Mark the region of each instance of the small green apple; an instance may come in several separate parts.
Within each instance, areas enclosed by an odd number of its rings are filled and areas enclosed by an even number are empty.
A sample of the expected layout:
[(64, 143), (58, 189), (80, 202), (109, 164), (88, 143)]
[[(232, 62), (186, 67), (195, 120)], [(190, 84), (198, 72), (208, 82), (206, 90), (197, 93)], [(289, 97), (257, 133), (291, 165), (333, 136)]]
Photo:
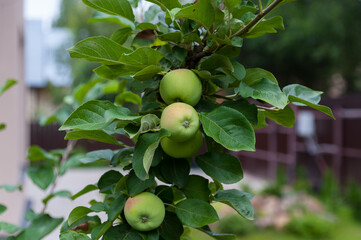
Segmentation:
[(161, 199), (154, 194), (149, 192), (144, 192), (129, 198), (126, 202), (124, 209), (124, 213), (126, 220), (130, 226), (136, 230), (141, 231), (150, 231), (154, 229), (158, 228), (163, 221), (165, 216), (165, 208), (163, 203)]
[(185, 103), (177, 102), (179, 103), (174, 103), (168, 106), (163, 110), (160, 121), (160, 126), (168, 130), (171, 134), (170, 139), (177, 142), (183, 142), (188, 140), (195, 135), (200, 126), (198, 114), (196, 110), (191, 106)]
[(197, 76), (194, 72), (188, 69), (177, 69), (169, 72), (164, 76), (160, 83), (160, 94), (163, 100), (168, 104), (176, 102), (183, 102), (193, 106), (197, 104), (201, 97), (202, 91), (202, 86), (201, 82)]
[(167, 137), (162, 138), (160, 142), (161, 146), (165, 153), (174, 158), (186, 158), (191, 157), (197, 154), (200, 150), (203, 144), (203, 139), (202, 134), (200, 130), (198, 130), (194, 136), (189, 140), (184, 142), (176, 142), (172, 140)]

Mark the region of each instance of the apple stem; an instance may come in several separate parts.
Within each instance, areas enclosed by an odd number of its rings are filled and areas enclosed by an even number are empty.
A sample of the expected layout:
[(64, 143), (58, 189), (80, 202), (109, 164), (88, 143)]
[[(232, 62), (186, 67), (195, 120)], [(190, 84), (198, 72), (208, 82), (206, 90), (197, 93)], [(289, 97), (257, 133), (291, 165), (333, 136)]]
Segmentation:
[(188, 128), (190, 124), (190, 121), (187, 121), (187, 120), (183, 122), (183, 126), (186, 128)]
[(142, 223), (144, 223), (148, 221), (148, 218), (144, 216), (141, 218)]

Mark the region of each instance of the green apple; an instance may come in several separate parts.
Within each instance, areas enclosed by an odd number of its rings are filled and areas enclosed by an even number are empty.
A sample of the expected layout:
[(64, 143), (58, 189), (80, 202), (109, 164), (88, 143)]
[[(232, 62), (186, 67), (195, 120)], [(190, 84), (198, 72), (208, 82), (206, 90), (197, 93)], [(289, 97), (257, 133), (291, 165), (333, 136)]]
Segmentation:
[(191, 106), (185, 103), (177, 102), (179, 103), (174, 103), (168, 106), (163, 110), (160, 121), (160, 126), (168, 130), (171, 134), (170, 139), (177, 142), (183, 142), (188, 140), (195, 135), (200, 126), (198, 114), (196, 110)]
[(203, 139), (202, 134), (200, 130), (198, 130), (194, 136), (189, 140), (184, 142), (176, 142), (172, 140), (167, 137), (162, 138), (160, 142), (161, 146), (165, 153), (174, 158), (186, 158), (191, 157), (197, 154), (200, 150), (203, 144)]
[(188, 69), (177, 69), (169, 72), (164, 76), (160, 83), (160, 94), (163, 100), (168, 104), (176, 102), (183, 102), (193, 106), (197, 104), (201, 97), (202, 91), (202, 86), (201, 82), (197, 76), (194, 72)]
[(154, 194), (149, 192), (144, 192), (129, 198), (126, 202), (124, 208), (124, 213), (126, 220), (130, 226), (136, 230), (141, 231), (150, 231), (154, 229), (158, 228), (163, 221), (165, 216), (165, 208), (163, 203), (161, 199)]

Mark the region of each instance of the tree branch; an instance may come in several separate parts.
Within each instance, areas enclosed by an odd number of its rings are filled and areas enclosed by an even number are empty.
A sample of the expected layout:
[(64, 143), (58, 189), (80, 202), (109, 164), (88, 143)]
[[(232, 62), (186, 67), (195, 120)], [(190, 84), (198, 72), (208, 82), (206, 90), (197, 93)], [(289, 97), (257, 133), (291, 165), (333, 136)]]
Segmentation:
[[(259, 12), (254, 19), (253, 19), (245, 26), (237, 32), (230, 36), (230, 39), (234, 37), (239, 36), (246, 33), (254, 26), (265, 16), (281, 3), (284, 0), (275, 0), (266, 8), (262, 11)], [(221, 47), (225, 46), (225, 44), (217, 46), (214, 46), (203, 51), (204, 47), (205, 46), (202, 46), (201, 51), (193, 51), (188, 57), (186, 64), (188, 68), (195, 68), (198, 63), (203, 57), (211, 55), (214, 51)], [(203, 38), (203, 42), (205, 43), (206, 38)]]
[(276, 0), (273, 2), (266, 8), (262, 11), (259, 12), (255, 18), (251, 20), (248, 24), (241, 29), (230, 37), (231, 38), (238, 36), (239, 36), (246, 33), (255, 25), (266, 15), (281, 3), (284, 0)]
[[(70, 154), (70, 153), (76, 144), (77, 140), (68, 140), (66, 148), (64, 154), (63, 154), (61, 159), (59, 163), (59, 167), (67, 161)], [(52, 185), (48, 196), (49, 196), (54, 193), (56, 185), (57, 185), (57, 181), (59, 176), (59, 170), (56, 170), (55, 177), (55, 179)], [(46, 209), (47, 205), (48, 204), (44, 204), (42, 211), (42, 213), (44, 213)]]

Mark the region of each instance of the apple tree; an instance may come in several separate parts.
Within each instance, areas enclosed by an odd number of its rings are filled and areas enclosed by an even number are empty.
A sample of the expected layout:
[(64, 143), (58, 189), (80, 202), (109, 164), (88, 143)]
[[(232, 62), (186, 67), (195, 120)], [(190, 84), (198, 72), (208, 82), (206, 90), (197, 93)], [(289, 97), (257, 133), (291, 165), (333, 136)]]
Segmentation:
[[(50, 194), (44, 201), (44, 211), (40, 214), (32, 213), (30, 219), (36, 221), (42, 217), (47, 227), (39, 239), (62, 221), (45, 214), (46, 206), (49, 200), (56, 196), (75, 199), (91, 191), (98, 191), (104, 195), (103, 201), (92, 200), (87, 206), (78, 206), (71, 211), (61, 228), (60, 239), (142, 239), (153, 240), (200, 239), (236, 239), (234, 235), (212, 233), (208, 225), (220, 220), (211, 203), (220, 202), (228, 205), (245, 218), (251, 220), (255, 217), (251, 202), (253, 195), (236, 189), (224, 188), (224, 185), (237, 183), (243, 179), (243, 170), (239, 159), (232, 155), (231, 151), (255, 151), (255, 129), (266, 127), (269, 120), (286, 127), (293, 127), (295, 119), (291, 104), (306, 105), (333, 117), (331, 110), (319, 104), (321, 93), (297, 84), (280, 87), (275, 76), (269, 71), (259, 68), (246, 68), (234, 58), (242, 56), (243, 41), (285, 29), (282, 16), (265, 17), (269, 12), (293, 0), (270, 0), (266, 3), (243, 0), (198, 0), (185, 3), (177, 0), (147, 0), (153, 4), (138, 21), (133, 10), (139, 1), (115, 0), (83, 0), (84, 4), (95, 10), (91, 22), (107, 22), (120, 26), (111, 36), (93, 36), (80, 41), (68, 50), (71, 57), (83, 59), (100, 64), (94, 71), (94, 77), (74, 90), (73, 94), (65, 98), (66, 105), (43, 123), (55, 121), (61, 124), (60, 131), (66, 131), (67, 147), (63, 151), (56, 150), (48, 152), (36, 146), (30, 148), (28, 154), (31, 165), (28, 171), (30, 178), (43, 190), (50, 188)], [(100, 161), (108, 162), (110, 169), (100, 177), (98, 183), (91, 183), (74, 195), (66, 191), (54, 191), (57, 177), (63, 175), (69, 167), (91, 164)], [(103, 149), (82, 154), (73, 151), (76, 142), (82, 139), (89, 139), (117, 146), (118, 150)], [(197, 165), (203, 172), (202, 176), (191, 174), (191, 165)], [(21, 231), (19, 236), (24, 236), (31, 231), (27, 228)], [(106, 219), (100, 220), (99, 213), (106, 214)]]

